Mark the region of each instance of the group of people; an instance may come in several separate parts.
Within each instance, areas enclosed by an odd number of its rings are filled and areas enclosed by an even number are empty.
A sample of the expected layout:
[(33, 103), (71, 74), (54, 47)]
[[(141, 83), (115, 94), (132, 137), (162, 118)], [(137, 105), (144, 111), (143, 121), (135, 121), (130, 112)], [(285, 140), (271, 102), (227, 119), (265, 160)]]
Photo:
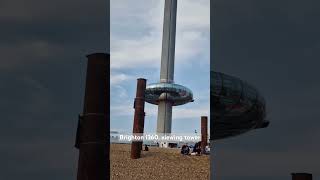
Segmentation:
[[(193, 147), (191, 155), (200, 155), (201, 153), (201, 142), (197, 142)], [(188, 144), (184, 144), (181, 148), (181, 154), (185, 155), (189, 155), (190, 153), (190, 146), (189, 148)]]

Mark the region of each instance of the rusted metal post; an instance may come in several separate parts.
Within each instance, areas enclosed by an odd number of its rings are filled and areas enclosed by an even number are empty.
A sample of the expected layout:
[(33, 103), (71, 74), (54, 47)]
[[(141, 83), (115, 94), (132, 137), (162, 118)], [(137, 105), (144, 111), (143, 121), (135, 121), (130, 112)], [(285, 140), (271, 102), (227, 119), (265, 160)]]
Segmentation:
[(312, 174), (306, 173), (294, 173), (290, 174), (292, 175), (292, 180), (312, 180)]
[(79, 149), (78, 171), (77, 180), (105, 180), (110, 179), (109, 173), (110, 165), (109, 157), (110, 125), (110, 97), (109, 93), (110, 85), (110, 54), (96, 53), (87, 56), (88, 60), (87, 67), (86, 82), (84, 104), (83, 114), (79, 115), (79, 118), (77, 132), (75, 147)]
[[(134, 103), (134, 108), (135, 110), (133, 128), (133, 134), (143, 134), (144, 130), (144, 120), (145, 114), (144, 110), (145, 102), (145, 95), (146, 83), (146, 79), (140, 78), (138, 79), (137, 80), (137, 86), (136, 97)], [(136, 159), (140, 158), (141, 154), (142, 146), (143, 141), (133, 141), (131, 145), (131, 157), (132, 159)]]
[(203, 155), (206, 151), (205, 150), (206, 145), (207, 147), (208, 133), (208, 121), (207, 116), (201, 116), (201, 151)]

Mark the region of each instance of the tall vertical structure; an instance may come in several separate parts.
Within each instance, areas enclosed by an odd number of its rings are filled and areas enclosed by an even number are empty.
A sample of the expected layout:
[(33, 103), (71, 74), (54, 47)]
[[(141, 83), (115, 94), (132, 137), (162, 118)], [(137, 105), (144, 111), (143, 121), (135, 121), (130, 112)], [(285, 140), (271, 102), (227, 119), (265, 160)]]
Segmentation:
[(172, 106), (181, 105), (193, 101), (193, 95), (191, 90), (183, 86), (174, 83), (174, 70), (175, 48), (176, 25), (177, 7), (177, 0), (165, 0), (164, 19), (163, 30), (162, 49), (161, 64), (160, 79), (160, 83), (151, 84), (146, 87), (146, 102), (153, 104), (158, 105), (157, 133), (171, 133), (172, 123)]
[(160, 78), (160, 82), (167, 83), (173, 83), (174, 81), (174, 68), (175, 50), (175, 46), (176, 26), (177, 4), (177, 0), (166, 0), (165, 3), (164, 17), (163, 32), (162, 46), (161, 67)]
[(110, 178), (108, 171), (110, 168), (109, 158), (110, 126), (110, 98), (109, 94), (110, 82), (110, 54), (96, 53), (87, 56), (88, 58), (85, 93), (83, 113), (79, 117), (76, 139), (75, 147), (79, 149), (78, 171), (77, 180), (105, 180)]
[(308, 173), (294, 173), (290, 174), (292, 175), (292, 180), (312, 180), (312, 174)]
[[(145, 98), (146, 79), (140, 78), (137, 81), (137, 86), (136, 97), (134, 103), (134, 107), (135, 111), (134, 115), (133, 134), (137, 133), (140, 134), (140, 133), (143, 134), (144, 130), (144, 120), (145, 114), (144, 109), (145, 103), (144, 96)], [(142, 146), (143, 141), (133, 141), (131, 145), (131, 157), (132, 159), (136, 159), (140, 158), (141, 154)]]
[[(160, 82), (165, 83), (174, 83), (174, 69), (175, 47), (176, 25), (177, 4), (177, 0), (165, 0), (164, 19), (163, 31), (162, 48), (161, 65), (160, 78)], [(172, 115), (172, 102), (168, 101), (166, 97), (170, 94), (164, 93), (163, 96), (163, 100), (160, 101), (158, 107), (157, 132), (162, 133), (171, 133)]]
[(205, 149), (207, 145), (208, 137), (208, 120), (207, 116), (201, 116), (201, 151), (203, 154), (207, 151)]

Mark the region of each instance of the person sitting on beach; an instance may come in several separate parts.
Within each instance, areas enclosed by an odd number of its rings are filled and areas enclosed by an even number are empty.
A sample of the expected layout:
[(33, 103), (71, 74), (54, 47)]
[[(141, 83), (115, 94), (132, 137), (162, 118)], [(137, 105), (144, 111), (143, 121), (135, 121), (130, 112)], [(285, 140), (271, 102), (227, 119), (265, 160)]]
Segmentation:
[(197, 155), (197, 151), (198, 143), (195, 143), (193, 149), (193, 153), (196, 153)]
[(201, 142), (197, 142), (197, 144), (196, 142), (193, 148), (193, 153), (196, 153), (198, 156), (201, 152)]
[(181, 154), (186, 155), (190, 154), (189, 153), (189, 148), (186, 144), (182, 146), (181, 150)]
[(189, 155), (190, 151), (190, 149), (188, 145), (187, 145), (186, 149), (187, 148), (186, 152), (187, 150), (186, 154)]
[(202, 141), (198, 142), (198, 146), (196, 150), (198, 152), (196, 153), (200, 155), (201, 153), (201, 142)]
[(146, 143), (145, 145), (145, 151), (148, 151), (149, 149)]
[(183, 144), (185, 145), (182, 145), (181, 150), (181, 154), (184, 154), (185, 146), (187, 145)]

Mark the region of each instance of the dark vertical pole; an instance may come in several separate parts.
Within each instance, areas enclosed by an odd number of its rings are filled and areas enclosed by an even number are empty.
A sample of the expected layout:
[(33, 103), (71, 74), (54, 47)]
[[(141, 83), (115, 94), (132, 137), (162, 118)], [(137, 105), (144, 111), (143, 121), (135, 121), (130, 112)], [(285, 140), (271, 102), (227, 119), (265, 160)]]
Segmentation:
[(102, 53), (95, 53), (87, 56), (88, 60), (87, 67), (86, 82), (84, 104), (83, 114), (80, 115), (78, 125), (76, 142), (76, 146), (79, 150), (78, 171), (77, 180), (105, 180), (110, 179), (109, 172), (110, 165), (109, 162), (109, 143), (110, 139), (109, 135), (110, 121), (110, 97), (109, 93), (110, 85), (110, 55)]
[[(137, 86), (136, 97), (134, 103), (135, 112), (134, 117), (133, 130), (133, 134), (137, 133), (142, 134), (143, 134), (144, 128), (144, 120), (145, 114), (144, 109), (145, 103), (145, 99), (146, 79), (139, 78), (137, 81)], [(143, 141), (133, 141), (131, 147), (131, 157), (132, 159), (136, 159), (140, 158), (142, 146)]]
[(213, 72), (214, 68), (213, 64), (215, 64), (214, 59), (214, 55), (216, 55), (216, 53), (213, 53), (217, 43), (214, 43), (214, 40), (217, 40), (217, 36), (214, 36), (214, 27), (218, 27), (213, 25), (215, 25), (215, 23), (212, 17), (216, 17), (216, 8), (214, 5), (214, 3), (218, 3), (215, 1), (211, 1), (209, 2), (210, 4), (210, 137), (210, 180), (215, 180), (214, 173), (214, 169), (213, 146), (213, 130), (214, 122), (213, 113), (214, 115), (213, 100), (212, 96), (214, 89), (213, 83), (214, 85)]
[(207, 116), (201, 116), (201, 151), (204, 155), (205, 151), (205, 147), (207, 146), (208, 134), (208, 121)]
[(312, 174), (306, 173), (292, 173), (292, 180), (312, 180)]

